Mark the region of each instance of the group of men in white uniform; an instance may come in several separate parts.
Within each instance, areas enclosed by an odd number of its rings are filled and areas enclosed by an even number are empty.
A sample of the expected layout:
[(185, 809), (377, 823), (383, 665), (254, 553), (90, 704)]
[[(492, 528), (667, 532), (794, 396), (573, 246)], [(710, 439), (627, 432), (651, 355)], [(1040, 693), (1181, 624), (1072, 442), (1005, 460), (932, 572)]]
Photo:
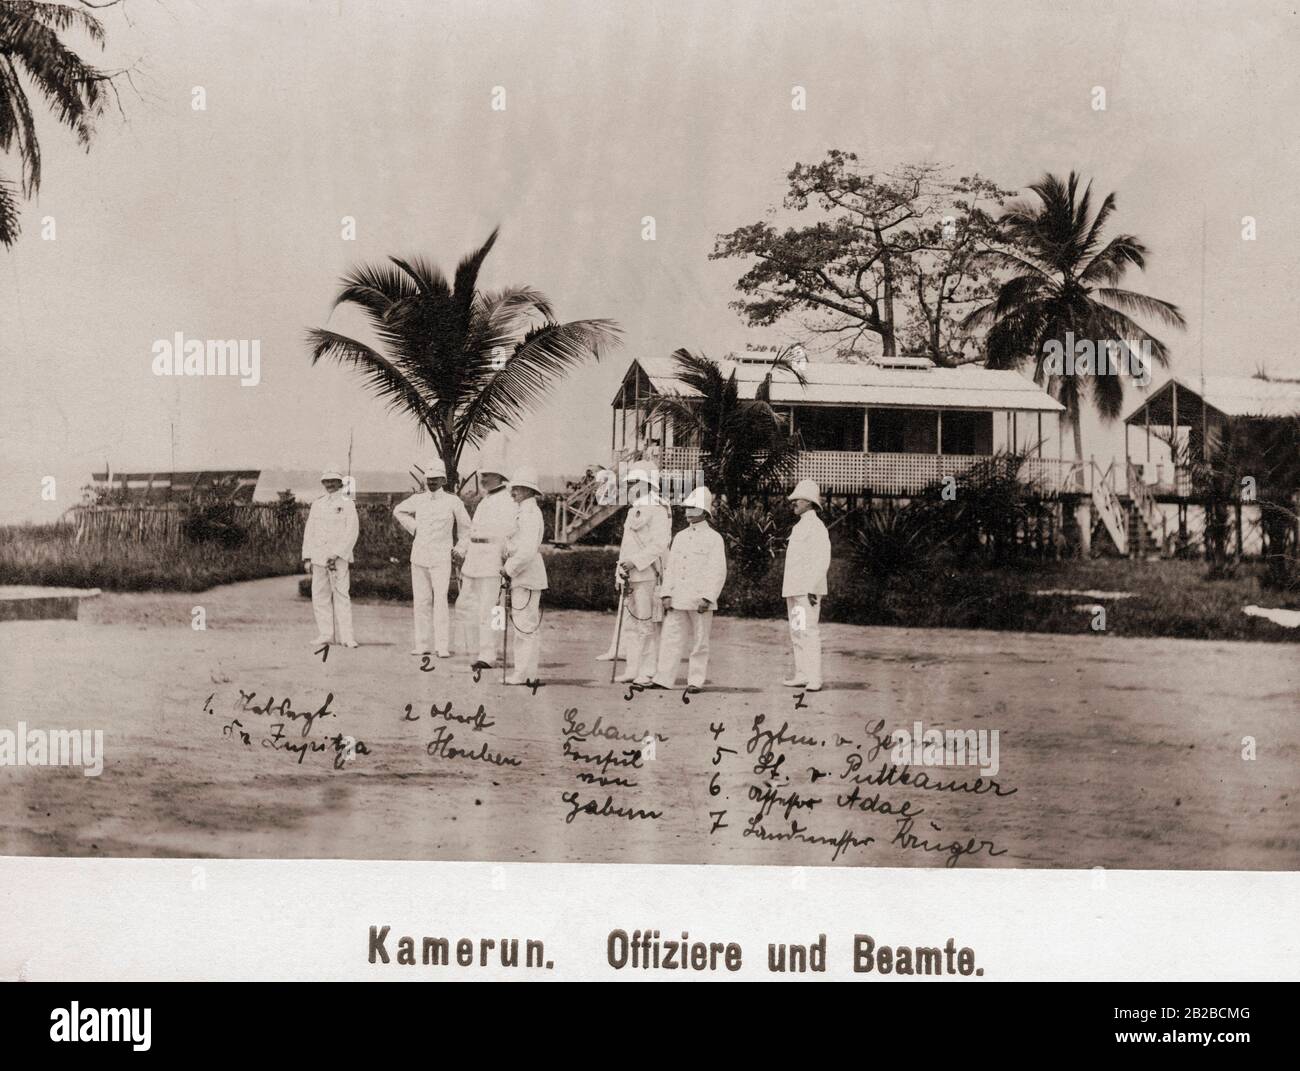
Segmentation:
[[(530, 470), (517, 471), (508, 483), (503, 463), (488, 461), (479, 468), (483, 494), (471, 518), (461, 498), (448, 490), (444, 463), (434, 458), (422, 466), (427, 488), (395, 506), (394, 517), (413, 538), (410, 557), (414, 623), (413, 655), (451, 657), (451, 624), (448, 593), (454, 563), (461, 567), (457, 611), (465, 625), (465, 647), (477, 669), (491, 668), (499, 657), (498, 640), (509, 621), (514, 648), (513, 672), (506, 684), (529, 685), (539, 681), (542, 593), (548, 585), (541, 549), (544, 533), (537, 476)], [(696, 487), (682, 503), (688, 524), (674, 538), (670, 505), (661, 498), (648, 471), (635, 468), (624, 477), (629, 505), (615, 575), (620, 607), (613, 645), (600, 659), (618, 659), (620, 633), (626, 634), (626, 670), (614, 680), (647, 688), (675, 688), (683, 654), (688, 658), (687, 692), (700, 692), (706, 684), (712, 621), (727, 574), (724, 542), (712, 524), (714, 498), (706, 487)], [(789, 497), (798, 518), (788, 543), (783, 581), (795, 671), (782, 685), (813, 691), (821, 690), (820, 600), (826, 595), (831, 552), (818, 484), (802, 479)], [(335, 642), (354, 648), (348, 573), (358, 532), (356, 509), (337, 470), (321, 474), (326, 493), (312, 504), (304, 534), (302, 556), (312, 576), (312, 596), (318, 644)]]

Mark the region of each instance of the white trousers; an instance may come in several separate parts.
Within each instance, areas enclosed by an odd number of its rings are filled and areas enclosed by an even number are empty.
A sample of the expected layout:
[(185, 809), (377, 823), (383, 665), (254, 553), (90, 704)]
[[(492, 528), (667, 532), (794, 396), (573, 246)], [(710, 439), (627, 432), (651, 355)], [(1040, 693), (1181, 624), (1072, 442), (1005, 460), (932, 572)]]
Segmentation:
[(354, 641), (349, 590), (350, 582), (350, 563), (338, 557), (333, 570), (313, 561), (311, 566), (312, 576), (312, 603), (318, 638), (345, 644)]
[(807, 595), (786, 597), (788, 617), (795, 667), (795, 678), (805, 681), (811, 686), (818, 687), (822, 686), (822, 653), (819, 626), (819, 618), (822, 596), (814, 606)]
[(447, 597), (451, 573), (450, 551), (447, 560), (432, 566), (411, 565), (414, 630), (414, 649), (423, 652), (433, 651), (446, 652), (450, 649), (450, 617)]
[(659, 643), (658, 662), (654, 678), (655, 683), (670, 687), (675, 687), (684, 645), (690, 640), (688, 672), (688, 684), (702, 688), (706, 681), (713, 611), (680, 610), (675, 608), (665, 612)]
[(513, 627), (512, 632), (514, 679), (524, 681), (538, 680), (542, 618), (541, 607), (542, 590), (517, 587), (512, 587), (510, 594), (510, 615)]
[(626, 655), (626, 672), (633, 674), (637, 680), (650, 679), (656, 671), (657, 659), (657, 627), (654, 619), (654, 580), (627, 583), (625, 587), (623, 632)]
[(465, 627), (465, 651), (476, 660), (492, 664), (500, 657), (501, 640), (505, 625), (502, 619), (499, 628), (493, 628), (493, 610), (500, 605), (500, 576), (468, 577), (462, 574), (460, 593), (456, 603)]

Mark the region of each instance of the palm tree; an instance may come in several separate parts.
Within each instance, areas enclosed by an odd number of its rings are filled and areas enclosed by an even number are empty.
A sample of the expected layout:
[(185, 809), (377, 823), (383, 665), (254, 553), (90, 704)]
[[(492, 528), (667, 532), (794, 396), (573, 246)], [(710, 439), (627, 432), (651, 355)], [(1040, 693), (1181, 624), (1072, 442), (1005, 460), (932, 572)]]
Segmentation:
[(461, 260), (451, 283), (435, 266), (420, 258), (355, 268), (345, 276), (333, 307), (348, 303), (364, 311), (381, 348), (322, 328), (308, 331), (313, 366), (324, 357), (359, 370), (373, 393), (388, 402), (390, 409), (413, 416), (445, 462), (451, 487), (458, 486), (459, 459), (465, 447), (480, 444), (493, 431), (514, 426), (567, 370), (619, 343), (621, 328), (612, 321), (601, 319), (556, 323), (549, 300), (529, 286), (482, 292), (477, 287), (479, 272), (499, 233), (495, 229), (482, 247)]
[(19, 76), (21, 72), (47, 102), (60, 123), (73, 131), (79, 144), (87, 148), (94, 133), (93, 122), (103, 111), (107, 100), (102, 88), (113, 76), (87, 64), (60, 40), (59, 33), (71, 29), (82, 29), (93, 42), (102, 47), (105, 37), (102, 24), (93, 14), (77, 8), (31, 0), (0, 0), (0, 152), (18, 151), (21, 176), (17, 187), (0, 173), (0, 244), (11, 247), (19, 236), (18, 191), (28, 199), (40, 188), (41, 157), (31, 105)]
[(791, 373), (802, 386), (807, 380), (785, 351), (774, 356), (765, 378), (757, 386), (754, 399), (741, 399), (734, 367), (728, 375), (712, 358), (683, 349), (674, 350), (675, 377), (687, 391), (657, 396), (646, 417), (647, 422), (661, 416), (667, 419), (678, 433), (694, 440), (705, 454), (702, 463), (707, 485), (734, 504), (743, 494), (784, 473), (798, 451), (798, 440), (789, 433), (770, 403), (771, 374), (779, 369)]
[(1173, 327), (1185, 327), (1184, 317), (1176, 305), (1117, 286), (1130, 265), (1144, 270), (1148, 249), (1132, 234), (1120, 234), (1102, 244), (1102, 232), (1116, 205), (1115, 194), (1108, 194), (1093, 216), (1089, 184), (1080, 194), (1078, 177), (1073, 171), (1065, 181), (1049, 173), (1028, 188), (1039, 198), (1039, 205), (1014, 202), (998, 221), (1005, 248), (987, 250), (983, 255), (1015, 274), (1001, 285), (996, 299), (973, 311), (964, 322), (965, 327), (986, 327), (986, 365), (996, 369), (1018, 368), (1027, 361), (1034, 362), (1034, 379), (1063, 404), (1072, 427), (1076, 456), (1082, 460), (1081, 409), (1089, 398), (1105, 421), (1118, 417), (1123, 405), (1123, 381), (1102, 367), (1082, 375), (1059, 374), (1044, 368), (1047, 344), (1055, 340), (1065, 347), (1067, 330), (1078, 340), (1113, 341), (1124, 351), (1129, 340), (1148, 345), (1153, 362), (1167, 368), (1170, 359), (1166, 345), (1133, 319), (1130, 314), (1156, 318)]

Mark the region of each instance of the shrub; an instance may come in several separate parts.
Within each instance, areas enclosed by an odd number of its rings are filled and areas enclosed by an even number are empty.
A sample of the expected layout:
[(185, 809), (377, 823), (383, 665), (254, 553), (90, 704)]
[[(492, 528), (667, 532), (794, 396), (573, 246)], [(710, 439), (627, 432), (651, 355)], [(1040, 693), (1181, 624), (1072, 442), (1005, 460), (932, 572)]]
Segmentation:
[(214, 502), (186, 506), (181, 530), (188, 542), (201, 544), (214, 543), (228, 549), (242, 546), (248, 539), (248, 531), (237, 523), (234, 502)]
[(764, 576), (781, 551), (788, 537), (789, 525), (781, 525), (772, 510), (761, 505), (742, 502), (734, 507), (724, 502), (716, 506), (715, 526), (723, 537), (727, 555), (729, 571), (741, 571), (747, 575)]

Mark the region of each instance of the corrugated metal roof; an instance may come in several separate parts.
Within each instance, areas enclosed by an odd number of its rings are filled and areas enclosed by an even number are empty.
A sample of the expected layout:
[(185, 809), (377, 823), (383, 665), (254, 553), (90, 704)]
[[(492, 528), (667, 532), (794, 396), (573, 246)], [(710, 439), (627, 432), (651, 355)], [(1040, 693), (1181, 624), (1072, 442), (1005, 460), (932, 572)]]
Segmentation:
[[(1261, 379), (1256, 377), (1205, 376), (1204, 398), (1207, 405), (1227, 416), (1288, 416), (1300, 413), (1300, 382)], [(1148, 405), (1164, 413), (1166, 397), (1172, 394), (1172, 385), (1175, 381), (1179, 387), (1180, 424), (1198, 408), (1202, 395), (1199, 381), (1187, 381), (1180, 377), (1173, 377), (1149, 395), (1124, 418), (1127, 423), (1141, 417)]]
[[(802, 369), (808, 385), (802, 387), (789, 372), (776, 372), (772, 389), (772, 401), (787, 404), (827, 404), (893, 406), (912, 408), (930, 408), (1061, 412), (1064, 407), (1031, 381), (1016, 371), (992, 370), (971, 364), (952, 368), (885, 368), (868, 363), (819, 362), (808, 362)], [(671, 358), (646, 358), (637, 361), (657, 391), (690, 394), (675, 377), (676, 364)], [(760, 363), (722, 361), (717, 362), (728, 375), (734, 370), (742, 397), (752, 397), (769, 369)]]

